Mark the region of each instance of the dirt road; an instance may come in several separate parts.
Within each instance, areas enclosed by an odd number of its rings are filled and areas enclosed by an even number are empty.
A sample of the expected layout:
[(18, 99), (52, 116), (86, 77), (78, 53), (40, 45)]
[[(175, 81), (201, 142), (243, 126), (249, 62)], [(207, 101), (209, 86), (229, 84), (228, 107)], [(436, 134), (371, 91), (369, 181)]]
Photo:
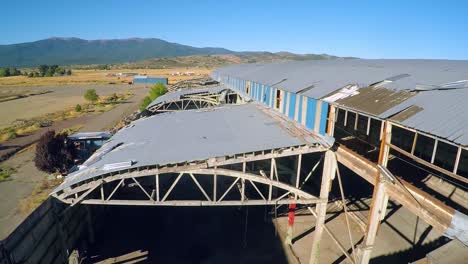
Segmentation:
[[(36, 169), (33, 162), (34, 154), (34, 147), (21, 153), (16, 154), (3, 163), (17, 169), (17, 173), (14, 174), (9, 181), (0, 183), (0, 240), (4, 238), (15, 229), (18, 224), (22, 222), (27, 215), (21, 214), (18, 210), (19, 205), (22, 200), (31, 195), (33, 191), (48, 175)], [(84, 125), (79, 131), (97, 131), (107, 129), (117, 122), (126, 115), (136, 110), (140, 102), (147, 93), (147, 89), (143, 88), (132, 90), (134, 96), (130, 98), (128, 103), (121, 104), (109, 111), (98, 115), (87, 116), (81, 119), (80, 118), (74, 119), (59, 125), (63, 128), (79, 125)], [(53, 127), (58, 130), (60, 127)]]

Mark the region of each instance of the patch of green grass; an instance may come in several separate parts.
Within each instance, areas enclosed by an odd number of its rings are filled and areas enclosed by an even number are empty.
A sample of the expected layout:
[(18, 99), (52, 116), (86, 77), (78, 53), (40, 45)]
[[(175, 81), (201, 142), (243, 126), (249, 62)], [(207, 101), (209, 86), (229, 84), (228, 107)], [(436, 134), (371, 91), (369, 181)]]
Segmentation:
[(9, 166), (3, 165), (1, 166), (0, 167), (0, 182), (7, 181), (8, 181), (12, 174), (16, 172), (16, 170)]

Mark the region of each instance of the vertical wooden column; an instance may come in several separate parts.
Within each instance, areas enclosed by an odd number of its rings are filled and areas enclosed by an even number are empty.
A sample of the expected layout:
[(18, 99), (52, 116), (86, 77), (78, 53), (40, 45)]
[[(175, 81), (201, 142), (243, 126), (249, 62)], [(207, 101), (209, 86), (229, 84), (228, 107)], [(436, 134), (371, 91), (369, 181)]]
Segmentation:
[[(374, 187), (371, 206), (368, 220), (368, 224), (363, 245), (361, 246), (360, 263), (365, 264), (369, 263), (377, 232), (380, 225), (380, 221), (384, 219), (389, 197), (385, 190), (385, 181), (379, 170)], [(391, 126), (388, 122), (384, 121), (383, 126), (381, 144), (379, 155), (378, 164), (386, 168), (388, 162), (389, 150), (388, 142), (390, 144), (391, 136)]]
[(384, 212), (383, 207), (386, 195), (385, 194), (385, 186), (384, 182), (380, 176), (375, 186), (374, 185), (374, 190), (367, 228), (363, 245), (361, 247), (361, 255), (359, 263), (364, 264), (369, 263), (373, 247), (382, 216)]
[(316, 204), (316, 214), (317, 214), (314, 234), (310, 259), (310, 264), (319, 263), (320, 247), (320, 243), (323, 231), (324, 231), (324, 225), (326, 216), (327, 204), (330, 188), (331, 190), (331, 183), (335, 176), (337, 167), (336, 157), (334, 153), (329, 149), (325, 154), (323, 168), (321, 185), (320, 194), (320, 199), (323, 200)]
[(336, 114), (336, 108), (334, 105), (330, 104), (329, 106), (328, 121), (327, 129), (326, 133), (327, 135), (332, 136), (334, 135), (334, 131)]

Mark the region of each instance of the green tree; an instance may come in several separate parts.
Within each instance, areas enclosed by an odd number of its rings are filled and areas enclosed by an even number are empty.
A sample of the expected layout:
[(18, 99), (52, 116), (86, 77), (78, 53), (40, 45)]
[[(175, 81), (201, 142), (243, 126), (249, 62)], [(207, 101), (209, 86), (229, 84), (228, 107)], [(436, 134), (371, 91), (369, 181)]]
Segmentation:
[(53, 68), (48, 68), (45, 74), (45, 75), (42, 76), (49, 77), (54, 76), (54, 74), (55, 72)]
[(8, 68), (1, 68), (0, 71), (0, 77), (6, 77), (10, 76), (10, 69)]
[(21, 71), (14, 67), (11, 67), (10, 70), (10, 76), (16, 76), (21, 74)]
[(95, 89), (90, 89), (86, 90), (86, 91), (84, 95), (85, 100), (89, 101), (93, 103), (94, 103), (99, 99), (99, 95), (97, 94)]
[(139, 111), (144, 111), (149, 104), (153, 101), (149, 96), (145, 96), (139, 108), (141, 110)]
[(71, 69), (66, 70), (66, 73), (65, 74), (70, 76), (71, 74), (72, 76), (72, 72)]
[(75, 111), (77, 112), (81, 112), (82, 110), (82, 108), (80, 104), (77, 104), (75, 107)]
[(152, 101), (159, 97), (167, 92), (167, 89), (165, 85), (160, 83), (157, 84), (149, 90), (149, 96)]
[(46, 76), (47, 70), (48, 72), (49, 66), (47, 65), (41, 65), (38, 67), (39, 75), (43, 77)]

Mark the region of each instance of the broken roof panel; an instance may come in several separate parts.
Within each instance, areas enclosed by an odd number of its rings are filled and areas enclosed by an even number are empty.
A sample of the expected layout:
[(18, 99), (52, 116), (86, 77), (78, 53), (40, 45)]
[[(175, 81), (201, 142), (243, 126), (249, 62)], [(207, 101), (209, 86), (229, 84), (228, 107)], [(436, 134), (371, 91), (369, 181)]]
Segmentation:
[(167, 93), (157, 98), (147, 106), (147, 109), (151, 108), (152, 106), (157, 105), (161, 103), (165, 103), (173, 101), (178, 100), (182, 97), (181, 96), (194, 94), (205, 93), (211, 93), (215, 94), (227, 89), (229, 89), (223, 86), (215, 86), (213, 87), (208, 87), (192, 89), (180, 89), (176, 91)]
[(192, 110), (164, 113), (135, 121), (115, 134), (102, 148), (83, 164), (83, 168), (67, 176), (65, 182), (54, 191), (56, 192), (62, 190), (72, 185), (102, 174), (127, 168), (156, 165), (161, 165), (204, 160), (216, 157), (289, 147), (318, 144), (318, 142), (311, 138), (304, 139), (292, 134), (283, 122), (279, 126), (279, 121), (268, 115), (255, 104), (245, 104), (243, 105), (229, 105), (201, 110)]
[(383, 113), (389, 109), (398, 105), (409, 98), (415, 95), (415, 92), (400, 91), (390, 90), (385, 88), (377, 87), (366, 87), (357, 90), (355, 94), (335, 101), (337, 104), (341, 105), (357, 110), (370, 114), (378, 116)]

